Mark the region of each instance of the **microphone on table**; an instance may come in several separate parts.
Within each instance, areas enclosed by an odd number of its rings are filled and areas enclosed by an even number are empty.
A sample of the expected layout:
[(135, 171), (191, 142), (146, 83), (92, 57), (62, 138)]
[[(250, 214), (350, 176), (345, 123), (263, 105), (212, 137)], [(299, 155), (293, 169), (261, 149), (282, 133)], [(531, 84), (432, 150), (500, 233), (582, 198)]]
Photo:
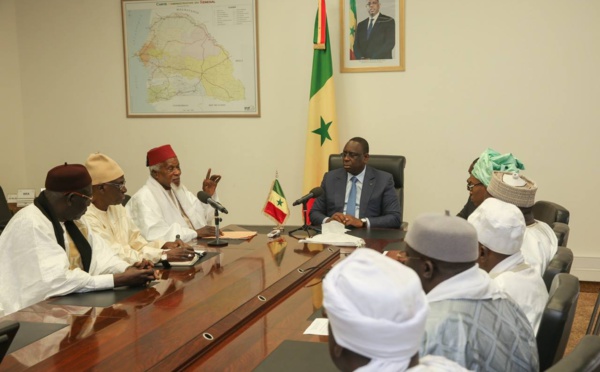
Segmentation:
[(227, 214), (228, 214), (228, 210), (222, 205), (218, 202), (211, 198), (209, 194), (203, 191), (199, 191), (197, 194), (198, 199), (202, 202), (208, 204), (220, 212)]
[(293, 203), (293, 206), (299, 205), (304, 203), (313, 198), (316, 198), (322, 195), (323, 195), (324, 191), (323, 188), (319, 187), (315, 187), (307, 194), (297, 200)]

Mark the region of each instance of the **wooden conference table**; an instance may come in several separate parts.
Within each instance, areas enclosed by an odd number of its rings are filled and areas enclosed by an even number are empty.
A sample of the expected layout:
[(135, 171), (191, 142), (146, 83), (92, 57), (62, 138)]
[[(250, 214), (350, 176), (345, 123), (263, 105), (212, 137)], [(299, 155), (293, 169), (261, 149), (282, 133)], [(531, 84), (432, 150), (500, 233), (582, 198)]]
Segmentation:
[[(309, 317), (321, 307), (320, 279), (341, 255), (352, 250), (333, 246), (300, 243), (286, 234), (277, 239), (268, 239), (265, 234), (271, 229), (263, 226), (229, 226), (231, 230), (246, 229), (260, 233), (247, 241), (236, 241), (223, 248), (202, 247), (209, 252), (206, 259), (192, 267), (160, 270), (161, 278), (150, 286), (72, 295), (46, 300), (1, 318), (21, 322), (21, 328), (8, 354), (0, 365), (0, 371), (43, 370), (155, 370), (252, 370), (285, 340), (326, 341), (327, 337), (303, 336), (302, 332), (310, 323)], [(351, 234), (365, 238), (366, 246), (380, 251), (402, 249), (403, 230), (355, 230)], [(200, 246), (206, 245), (206, 240), (198, 240)]]

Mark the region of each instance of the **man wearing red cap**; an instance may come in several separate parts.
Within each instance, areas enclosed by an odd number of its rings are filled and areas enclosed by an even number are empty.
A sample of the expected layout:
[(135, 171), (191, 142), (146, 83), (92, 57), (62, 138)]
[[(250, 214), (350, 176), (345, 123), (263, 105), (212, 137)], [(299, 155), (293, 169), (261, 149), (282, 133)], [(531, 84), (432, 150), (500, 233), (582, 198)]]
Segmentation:
[[(126, 206), (127, 211), (146, 239), (150, 241), (155, 240), (169, 241), (179, 236), (185, 243), (199, 237), (215, 236), (215, 226), (208, 226), (208, 222), (214, 217), (214, 209), (206, 204), (199, 201), (197, 197), (181, 184), (181, 169), (177, 156), (169, 144), (149, 150), (147, 154), (147, 165), (150, 171), (150, 176), (144, 186), (134, 194)], [(203, 182), (203, 191), (210, 195), (214, 200), (218, 200), (215, 194), (216, 187), (221, 177), (217, 175), (210, 176), (211, 169), (209, 169), (206, 178)]]
[(48, 173), (45, 184), (45, 190), (35, 199), (34, 203), (21, 210), (13, 217), (0, 237), (0, 283), (2, 283), (2, 293), (0, 297), (0, 306), (8, 314), (53, 296), (59, 296), (71, 293), (108, 289), (119, 286), (134, 285), (142, 285), (156, 278), (151, 264), (145, 260), (131, 266), (117, 257), (99, 236), (91, 232), (86, 223), (80, 220), (92, 200), (91, 178), (85, 166), (77, 164), (66, 164), (51, 169)]

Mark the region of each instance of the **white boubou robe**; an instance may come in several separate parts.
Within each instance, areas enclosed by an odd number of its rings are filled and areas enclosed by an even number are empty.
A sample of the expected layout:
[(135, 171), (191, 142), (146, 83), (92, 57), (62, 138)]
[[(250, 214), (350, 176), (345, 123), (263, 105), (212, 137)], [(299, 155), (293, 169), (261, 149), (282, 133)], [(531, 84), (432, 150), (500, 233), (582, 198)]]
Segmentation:
[(489, 274), (493, 281), (517, 303), (526, 315), (536, 334), (541, 320), (541, 317), (549, 297), (545, 284), (541, 276), (529, 265), (525, 261), (520, 251), (503, 260), (492, 269)]
[(0, 282), (2, 286), (0, 293), (0, 308), (4, 309), (5, 314), (9, 314), (53, 296), (60, 296), (75, 292), (83, 292), (114, 288), (113, 274), (122, 273), (129, 265), (115, 255), (105, 241), (90, 230), (84, 222), (76, 221), (92, 248), (92, 256), (89, 273), (79, 268), (72, 268), (72, 250), (68, 248), (72, 241), (63, 226), (66, 250), (58, 244), (52, 223), (35, 205), (31, 204), (20, 211), (12, 218), (0, 237)]
[(558, 240), (555, 233), (549, 225), (541, 221), (537, 221), (533, 224), (527, 226), (524, 236), (521, 248), (521, 252), (526, 262), (536, 270), (540, 276), (542, 276), (551, 260), (557, 252), (558, 244)]
[[(183, 241), (188, 242), (197, 237), (197, 230), (207, 225), (214, 217), (214, 209), (205, 203), (201, 203), (195, 195), (190, 192), (182, 185), (178, 187), (172, 184), (170, 190), (165, 190), (155, 179), (150, 176), (143, 187), (135, 193), (126, 205), (127, 212), (139, 229), (146, 240), (151, 241), (157, 240), (174, 241), (178, 235)], [(182, 210), (188, 218), (192, 226), (190, 226), (182, 214)], [(215, 194), (212, 199), (219, 200)]]
[(150, 242), (143, 238), (140, 231), (126, 212), (125, 208), (121, 205), (112, 205), (107, 208), (107, 211), (102, 211), (91, 204), (83, 217), (93, 231), (104, 239), (118, 256), (125, 261), (131, 264), (140, 262), (143, 258), (155, 263), (158, 262), (165, 251), (161, 249), (164, 244), (164, 240), (158, 240)]

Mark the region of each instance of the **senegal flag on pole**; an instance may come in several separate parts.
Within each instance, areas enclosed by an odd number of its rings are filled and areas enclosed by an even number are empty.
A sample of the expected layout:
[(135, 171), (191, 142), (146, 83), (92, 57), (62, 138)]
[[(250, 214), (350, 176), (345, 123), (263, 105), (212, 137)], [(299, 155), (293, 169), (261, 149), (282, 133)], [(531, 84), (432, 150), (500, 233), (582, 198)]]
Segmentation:
[[(318, 0), (319, 4), (315, 23), (314, 38), (314, 49), (312, 75), (310, 93), (308, 125), (306, 145), (303, 193), (307, 193), (313, 188), (320, 185), (323, 175), (328, 169), (329, 155), (340, 152), (338, 137), (338, 127), (335, 106), (335, 98), (332, 61), (326, 14), (325, 0)], [(309, 212), (315, 199), (311, 199), (306, 207)]]
[(272, 190), (270, 192), (265, 206), (263, 212), (271, 217), (276, 220), (279, 224), (283, 224), (287, 217), (289, 213), (288, 206), (282, 189), (277, 178), (276, 178), (273, 184)]

